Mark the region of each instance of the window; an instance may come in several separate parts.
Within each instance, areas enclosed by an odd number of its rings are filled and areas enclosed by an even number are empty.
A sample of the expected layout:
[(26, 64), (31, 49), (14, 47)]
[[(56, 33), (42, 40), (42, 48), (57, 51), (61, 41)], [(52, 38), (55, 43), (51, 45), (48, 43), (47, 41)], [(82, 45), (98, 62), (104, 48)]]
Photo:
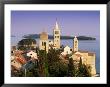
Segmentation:
[(42, 42), (42, 46), (45, 46), (46, 44), (46, 42)]
[(42, 42), (42, 47), (44, 44), (44, 42)]
[(55, 34), (59, 34), (59, 31), (55, 31)]
[(44, 46), (46, 46), (46, 42), (44, 42)]
[(56, 37), (59, 38), (59, 36)]

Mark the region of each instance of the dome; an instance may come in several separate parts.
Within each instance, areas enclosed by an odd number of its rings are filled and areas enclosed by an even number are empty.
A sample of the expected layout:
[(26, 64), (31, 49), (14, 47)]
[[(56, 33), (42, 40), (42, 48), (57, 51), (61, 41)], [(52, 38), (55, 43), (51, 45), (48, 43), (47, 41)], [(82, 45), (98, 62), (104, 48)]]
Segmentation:
[(43, 40), (47, 40), (48, 38), (48, 34), (46, 32), (42, 32), (40, 35), (40, 39)]
[(41, 35), (47, 35), (47, 33), (46, 32), (42, 32)]

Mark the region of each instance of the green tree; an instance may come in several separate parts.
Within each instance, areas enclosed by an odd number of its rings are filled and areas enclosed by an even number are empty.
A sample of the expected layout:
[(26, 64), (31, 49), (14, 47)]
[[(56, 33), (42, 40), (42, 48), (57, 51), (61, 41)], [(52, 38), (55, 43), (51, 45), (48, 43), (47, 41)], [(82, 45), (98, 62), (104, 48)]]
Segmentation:
[(91, 75), (90, 71), (91, 73), (91, 67), (86, 65), (82, 63), (82, 59), (80, 57), (79, 66), (78, 71), (79, 69), (79, 71), (77, 76), (82, 77), (90, 77)]
[(59, 75), (57, 76), (62, 77), (68, 76), (67, 75), (68, 71), (68, 67), (67, 63), (66, 63), (62, 61), (60, 61), (59, 64)]
[(49, 76), (52, 77), (62, 77), (67, 76), (67, 72), (68, 68), (67, 64), (63, 63), (65, 62), (59, 61), (61, 62), (54, 62), (49, 68)]
[(47, 59), (49, 66), (55, 62), (58, 62), (60, 59), (59, 60), (60, 50), (57, 50), (52, 48), (50, 49), (49, 50), (49, 51), (47, 55)]
[(23, 77), (24, 76), (24, 72), (21, 70), (12, 70), (11, 72), (11, 76), (14, 77)]
[(38, 64), (38, 68), (39, 74), (41, 77), (45, 76), (45, 64), (44, 66), (45, 62), (45, 51), (43, 50), (39, 50), (38, 55), (39, 63)]
[(48, 53), (47, 55), (47, 59), (48, 63), (47, 61), (48, 65), (48, 68), (49, 76), (54, 77), (62, 77), (67, 76), (67, 72), (68, 68), (67, 64), (59, 58), (61, 52), (60, 49), (55, 49), (51, 48)]
[(68, 71), (68, 76), (72, 76), (72, 77), (76, 75), (76, 71), (73, 59), (71, 58), (69, 58)]
[(35, 48), (36, 47), (31, 45), (34, 44), (35, 45), (36, 44), (36, 40), (34, 39), (28, 38), (30, 39), (22, 39), (22, 40), (18, 42), (18, 49), (21, 50), (26, 50), (30, 49), (34, 50)]

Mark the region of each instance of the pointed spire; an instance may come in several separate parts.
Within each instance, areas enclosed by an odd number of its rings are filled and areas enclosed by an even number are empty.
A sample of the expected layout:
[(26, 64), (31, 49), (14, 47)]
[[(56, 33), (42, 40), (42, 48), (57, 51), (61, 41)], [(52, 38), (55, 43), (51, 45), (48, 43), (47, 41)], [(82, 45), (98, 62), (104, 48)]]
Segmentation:
[(55, 29), (59, 29), (58, 22), (57, 24), (57, 19), (56, 17), (56, 22)]
[(76, 36), (73, 38), (78, 40), (77, 36)]

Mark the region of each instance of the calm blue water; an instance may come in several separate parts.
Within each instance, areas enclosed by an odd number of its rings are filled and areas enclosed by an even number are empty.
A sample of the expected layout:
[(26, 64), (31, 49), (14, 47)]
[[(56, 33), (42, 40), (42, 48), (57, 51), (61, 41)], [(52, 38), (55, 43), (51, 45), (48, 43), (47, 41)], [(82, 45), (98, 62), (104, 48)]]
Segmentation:
[[(97, 73), (100, 73), (100, 42), (99, 38), (95, 38), (97, 39), (92, 41), (92, 40), (85, 41), (87, 40), (83, 41), (85, 40), (81, 41), (79, 41), (79, 49), (82, 50), (93, 52), (97, 53), (96, 54), (96, 69)], [(61, 40), (61, 45), (62, 43), (65, 47), (67, 45), (72, 48), (73, 46), (73, 40), (72, 39), (70, 40)], [(11, 40), (11, 44), (13, 45), (17, 45), (18, 41), (19, 41), (23, 38), (21, 37), (12, 37)], [(37, 43), (39, 42), (39, 39), (36, 39)]]

